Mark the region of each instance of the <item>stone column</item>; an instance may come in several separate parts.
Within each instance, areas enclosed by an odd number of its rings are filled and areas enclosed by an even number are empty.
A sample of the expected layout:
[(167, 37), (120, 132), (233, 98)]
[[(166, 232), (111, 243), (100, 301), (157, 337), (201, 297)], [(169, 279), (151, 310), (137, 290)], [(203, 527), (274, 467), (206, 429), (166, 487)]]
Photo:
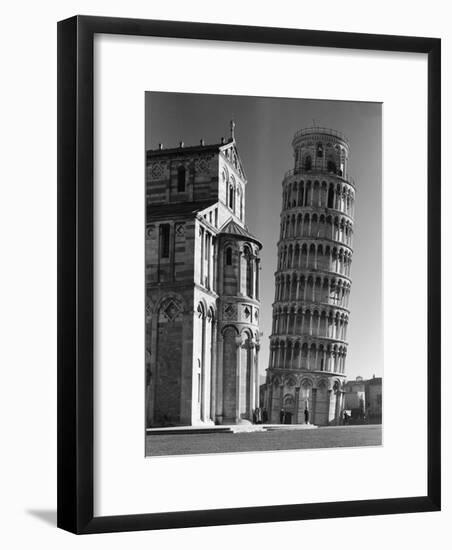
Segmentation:
[(315, 424), (316, 409), (317, 397), (317, 390), (316, 388), (312, 388), (312, 393), (311, 406), (312, 410), (311, 411), (312, 424)]
[(297, 424), (299, 423), (299, 399), (300, 387), (298, 386), (296, 387), (295, 388), (295, 414), (294, 423)]
[(259, 373), (259, 357), (260, 345), (256, 342), (255, 349), (255, 359), (254, 357), (255, 362), (254, 366), (255, 372), (255, 378), (256, 382), (255, 387), (255, 400), (256, 406), (260, 406), (260, 394)]
[[(284, 393), (284, 383), (281, 383), (280, 388), (280, 411), (284, 406), (284, 401), (283, 403)], [(279, 417), (279, 410), (278, 413), (278, 423), (280, 422)]]
[(256, 262), (253, 256), (252, 256), (250, 260), (251, 264), (251, 294), (253, 298), (256, 298)]
[(215, 238), (212, 238), (212, 242), (213, 262), (212, 285), (212, 290), (218, 293), (218, 246)]
[(236, 339), (236, 407), (235, 422), (238, 423), (240, 422), (241, 398), (240, 386), (241, 378), (241, 358), (242, 336), (238, 336)]
[(211, 258), (212, 254), (211, 247), (211, 241), (210, 234), (207, 230), (206, 233), (206, 241), (205, 245), (206, 255), (207, 266), (206, 271), (207, 271), (206, 276), (207, 282), (206, 286), (210, 291), (211, 289)]
[(336, 398), (335, 417), (335, 424), (340, 424), (341, 408), (342, 394), (341, 390), (337, 390), (336, 393)]
[(256, 292), (256, 296), (255, 294), (256, 299), (259, 299), (260, 289), (259, 285), (259, 281), (260, 277), (259, 278), (260, 266), (260, 258), (256, 258), (256, 277), (255, 282), (256, 288), (255, 286)]
[(243, 295), (242, 290), (242, 257), (243, 253), (239, 249), (238, 256), (238, 274), (237, 289), (237, 293), (240, 297), (241, 296)]
[(217, 330), (218, 324), (213, 318), (211, 321), (212, 334), (211, 339), (211, 376), (210, 415), (211, 419), (215, 422), (216, 409), (216, 399), (217, 377)]
[(201, 248), (200, 253), (201, 257), (200, 268), (200, 279), (201, 285), (205, 286), (204, 285), (205, 281), (204, 280), (204, 230), (205, 229), (201, 228)]
[(201, 352), (202, 356), (201, 361), (201, 419), (204, 423), (208, 418), (207, 403), (207, 352), (206, 346), (207, 340), (206, 335), (207, 319), (205, 315), (203, 315), (202, 322), (202, 344)]
[(220, 424), (222, 423), (223, 415), (223, 336), (220, 331), (218, 331), (217, 340), (217, 353), (216, 364), (217, 368), (216, 383), (216, 390), (215, 407), (216, 411), (215, 418), (216, 422)]
[(272, 412), (273, 404), (273, 383), (270, 382), (268, 386), (268, 399), (267, 408), (268, 422), (272, 424), (273, 418)]
[(255, 342), (253, 338), (249, 343), (250, 349), (250, 387), (249, 391), (250, 393), (249, 397), (250, 403), (250, 414), (249, 418), (251, 422), (252, 420), (254, 411), (256, 407), (256, 397), (255, 386), (257, 385), (257, 381), (255, 369)]

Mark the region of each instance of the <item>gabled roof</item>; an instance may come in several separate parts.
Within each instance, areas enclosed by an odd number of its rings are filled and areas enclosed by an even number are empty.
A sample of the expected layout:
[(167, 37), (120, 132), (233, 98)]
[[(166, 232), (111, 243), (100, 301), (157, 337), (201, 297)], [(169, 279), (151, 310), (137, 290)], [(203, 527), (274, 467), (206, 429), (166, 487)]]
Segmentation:
[(247, 178), (241, 158), (238, 149), (235, 139), (233, 139), (220, 146), (220, 150), (224, 153), (228, 149), (233, 149), (233, 150), (238, 161), (238, 168), (234, 167), (229, 159), (225, 158), (229, 165), (240, 172), (241, 172), (242, 176), (246, 183)]
[(247, 228), (240, 225), (231, 217), (219, 230), (219, 234), (229, 235), (237, 237), (243, 239), (250, 240), (258, 244), (261, 249), (262, 247), (261, 242), (247, 230)]

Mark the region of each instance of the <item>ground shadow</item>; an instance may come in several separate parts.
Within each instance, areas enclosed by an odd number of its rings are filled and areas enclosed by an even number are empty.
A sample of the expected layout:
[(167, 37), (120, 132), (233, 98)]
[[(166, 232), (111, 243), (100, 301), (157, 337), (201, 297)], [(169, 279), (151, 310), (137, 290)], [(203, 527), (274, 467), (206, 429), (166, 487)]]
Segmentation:
[(51, 526), (56, 526), (57, 522), (57, 513), (56, 509), (48, 510), (27, 510), (28, 514), (37, 518), (48, 524), (53, 525)]

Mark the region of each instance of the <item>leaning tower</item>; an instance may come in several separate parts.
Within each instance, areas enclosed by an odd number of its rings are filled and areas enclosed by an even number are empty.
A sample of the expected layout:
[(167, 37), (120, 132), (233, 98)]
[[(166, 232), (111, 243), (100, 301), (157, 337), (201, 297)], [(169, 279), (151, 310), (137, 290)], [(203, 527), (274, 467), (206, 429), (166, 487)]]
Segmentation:
[(310, 424), (325, 425), (339, 423), (343, 407), (343, 384), (345, 377), (345, 362), (347, 354), (347, 330), (349, 315), (350, 271), (352, 252), (355, 185), (349, 174), (349, 145), (347, 139), (336, 130), (314, 127), (299, 130), (293, 138), (294, 168), (286, 173), (282, 182), (283, 198), (277, 269), (275, 276), (275, 300), (273, 306), (273, 322), (270, 340), (270, 355), (266, 386), (266, 406), (271, 422), (304, 423), (307, 410)]

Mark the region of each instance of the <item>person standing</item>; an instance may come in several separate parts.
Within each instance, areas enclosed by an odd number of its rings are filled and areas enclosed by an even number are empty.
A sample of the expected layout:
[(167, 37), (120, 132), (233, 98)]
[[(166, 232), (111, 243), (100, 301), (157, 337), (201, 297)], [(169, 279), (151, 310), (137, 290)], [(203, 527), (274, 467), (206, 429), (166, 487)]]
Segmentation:
[(256, 416), (257, 424), (262, 424), (262, 409), (259, 407), (257, 407), (256, 410)]
[(305, 407), (304, 414), (305, 424), (309, 424), (309, 410), (306, 408)]
[(280, 413), (280, 424), (284, 424), (285, 418), (285, 412), (284, 408), (281, 408)]

